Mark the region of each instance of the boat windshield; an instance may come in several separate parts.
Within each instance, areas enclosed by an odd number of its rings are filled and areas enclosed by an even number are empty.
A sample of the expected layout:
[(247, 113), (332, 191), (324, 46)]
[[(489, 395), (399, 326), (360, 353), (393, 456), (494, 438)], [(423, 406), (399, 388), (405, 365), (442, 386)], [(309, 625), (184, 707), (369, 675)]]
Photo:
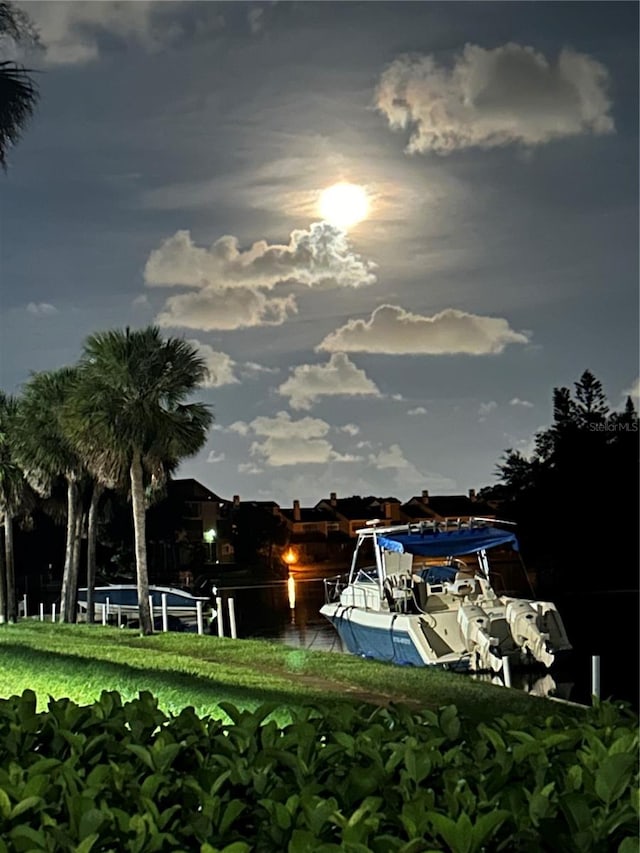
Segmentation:
[(363, 568), (358, 571), (355, 578), (355, 583), (373, 583), (378, 584), (378, 571), (377, 566), (368, 566), (370, 567)]
[(447, 581), (452, 581), (455, 579), (456, 571), (456, 567), (439, 565), (440, 566), (431, 566), (420, 571), (419, 575), (427, 584), (435, 584)]

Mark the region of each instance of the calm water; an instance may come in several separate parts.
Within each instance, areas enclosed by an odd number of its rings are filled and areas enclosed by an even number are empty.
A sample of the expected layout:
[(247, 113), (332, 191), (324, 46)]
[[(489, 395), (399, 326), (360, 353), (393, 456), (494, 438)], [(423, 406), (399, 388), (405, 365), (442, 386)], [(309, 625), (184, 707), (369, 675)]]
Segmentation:
[[(600, 658), (601, 697), (627, 701), (638, 711), (639, 680), (638, 651), (638, 592), (630, 591), (571, 596), (568, 600), (555, 599), (564, 620), (568, 635), (574, 649), (560, 665), (555, 665), (546, 679), (544, 673), (512, 673), (512, 686), (532, 692), (548, 693), (588, 705), (591, 694), (591, 655), (598, 654)], [(290, 607), (286, 582), (249, 588), (240, 586), (218, 589), (225, 603), (223, 607), (225, 634), (229, 636), (227, 597), (234, 597), (238, 637), (275, 640), (294, 647), (344, 653), (337, 632), (318, 611), (324, 602), (324, 585), (321, 577), (301, 576), (295, 584), (295, 607)]]

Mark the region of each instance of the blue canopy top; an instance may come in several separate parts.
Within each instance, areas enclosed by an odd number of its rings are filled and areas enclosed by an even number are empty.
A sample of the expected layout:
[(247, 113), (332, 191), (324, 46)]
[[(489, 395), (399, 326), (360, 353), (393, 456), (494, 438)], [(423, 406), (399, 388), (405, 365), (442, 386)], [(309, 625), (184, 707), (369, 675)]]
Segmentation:
[(492, 527), (466, 529), (445, 531), (430, 530), (419, 533), (389, 533), (377, 536), (378, 543), (386, 550), (428, 557), (452, 557), (465, 555), (500, 546), (511, 546), (514, 550), (518, 550), (518, 543), (515, 533)]

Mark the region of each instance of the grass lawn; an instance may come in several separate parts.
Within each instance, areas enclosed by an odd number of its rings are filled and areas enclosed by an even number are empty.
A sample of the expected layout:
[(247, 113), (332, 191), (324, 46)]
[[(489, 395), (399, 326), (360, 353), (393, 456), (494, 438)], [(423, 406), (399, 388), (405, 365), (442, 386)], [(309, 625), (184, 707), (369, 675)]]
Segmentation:
[(103, 690), (117, 690), (127, 701), (144, 689), (156, 696), (162, 709), (176, 713), (186, 706), (193, 706), (198, 714), (222, 716), (217, 704), (228, 700), (241, 708), (253, 709), (263, 702), (274, 702), (287, 707), (313, 702), (367, 701), (380, 704), (395, 702), (418, 708), (435, 708), (452, 703), (473, 719), (490, 719), (505, 713), (542, 714), (559, 713), (562, 704), (473, 680), (466, 676), (427, 668), (401, 667), (340, 654), (290, 648), (277, 643), (169, 633), (143, 637), (131, 631), (112, 627), (42, 623), (34, 620), (24, 620), (15, 625), (0, 625), (0, 696), (5, 698), (29, 688), (37, 693), (40, 707), (45, 707), (49, 697), (67, 697), (83, 705), (97, 700)]

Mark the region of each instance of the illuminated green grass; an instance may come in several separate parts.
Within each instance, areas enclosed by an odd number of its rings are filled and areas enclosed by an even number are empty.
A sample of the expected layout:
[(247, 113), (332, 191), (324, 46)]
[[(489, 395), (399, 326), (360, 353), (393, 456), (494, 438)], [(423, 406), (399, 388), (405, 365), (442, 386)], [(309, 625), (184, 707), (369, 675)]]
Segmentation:
[(43, 707), (49, 696), (69, 698), (83, 705), (97, 700), (103, 690), (116, 690), (126, 699), (134, 698), (142, 689), (154, 693), (163, 709), (177, 713), (190, 704), (201, 714), (212, 714), (221, 701), (230, 701), (242, 708), (254, 708), (264, 702), (275, 702), (289, 707), (309, 702), (368, 701), (383, 704), (394, 702), (427, 709), (453, 703), (476, 719), (486, 719), (502, 713), (546, 714), (560, 710), (557, 703), (476, 681), (465, 676), (424, 668), (400, 667), (334, 653), (295, 649), (272, 642), (169, 633), (143, 637), (130, 631), (110, 627), (54, 624), (25, 620), (16, 625), (0, 625), (0, 698), (22, 693), (25, 688), (34, 689)]

